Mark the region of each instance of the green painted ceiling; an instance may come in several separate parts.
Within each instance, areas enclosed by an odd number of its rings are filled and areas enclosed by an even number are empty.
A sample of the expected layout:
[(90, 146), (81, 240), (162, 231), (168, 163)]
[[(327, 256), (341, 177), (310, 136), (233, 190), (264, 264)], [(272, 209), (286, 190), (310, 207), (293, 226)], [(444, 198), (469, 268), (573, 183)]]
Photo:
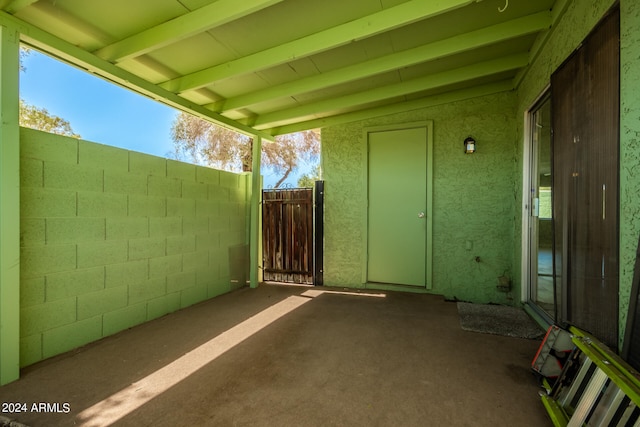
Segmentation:
[(0, 24), (17, 27), (26, 43), (112, 81), (179, 108), (245, 132), (269, 136), (431, 105), (443, 99), (454, 100), (514, 88), (569, 0), (159, 0), (0, 0)]

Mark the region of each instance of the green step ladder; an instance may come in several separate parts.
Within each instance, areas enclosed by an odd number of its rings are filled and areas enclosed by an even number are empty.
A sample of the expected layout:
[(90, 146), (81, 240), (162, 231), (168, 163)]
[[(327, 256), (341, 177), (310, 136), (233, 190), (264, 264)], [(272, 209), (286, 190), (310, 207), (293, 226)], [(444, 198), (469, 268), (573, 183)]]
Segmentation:
[(562, 372), (553, 385), (545, 384), (545, 391), (540, 392), (542, 401), (556, 427), (589, 426), (615, 427), (629, 426), (640, 427), (640, 375), (617, 355), (612, 352), (608, 347), (589, 334), (571, 326), (569, 330), (575, 348), (563, 368)]

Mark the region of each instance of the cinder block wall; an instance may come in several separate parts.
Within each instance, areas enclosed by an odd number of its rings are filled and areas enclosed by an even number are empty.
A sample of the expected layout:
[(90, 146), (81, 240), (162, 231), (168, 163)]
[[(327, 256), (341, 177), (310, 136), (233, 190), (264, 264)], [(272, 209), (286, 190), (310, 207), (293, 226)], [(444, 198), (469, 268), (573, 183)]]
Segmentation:
[(21, 128), (21, 365), (25, 366), (231, 290), (245, 284), (249, 177), (188, 164), (98, 144)]

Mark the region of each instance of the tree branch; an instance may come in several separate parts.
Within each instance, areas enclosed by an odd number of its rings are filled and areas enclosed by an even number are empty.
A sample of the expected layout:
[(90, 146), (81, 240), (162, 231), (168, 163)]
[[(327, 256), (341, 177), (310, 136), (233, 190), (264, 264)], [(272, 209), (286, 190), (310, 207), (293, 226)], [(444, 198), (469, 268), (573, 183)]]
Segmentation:
[(292, 167), (288, 167), (283, 176), (277, 182), (274, 186), (274, 188), (279, 188), (281, 184), (285, 181), (292, 171), (293, 168)]

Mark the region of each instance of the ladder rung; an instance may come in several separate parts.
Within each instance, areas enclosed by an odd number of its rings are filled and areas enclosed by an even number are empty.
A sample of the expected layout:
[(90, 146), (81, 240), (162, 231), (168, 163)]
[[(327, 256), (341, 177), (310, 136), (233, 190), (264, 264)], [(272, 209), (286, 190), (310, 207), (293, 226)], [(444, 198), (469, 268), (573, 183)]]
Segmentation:
[(573, 400), (576, 394), (585, 380), (588, 380), (588, 374), (594, 363), (589, 358), (584, 358), (582, 365), (579, 370), (572, 382), (566, 393), (560, 400), (560, 406), (565, 408), (569, 406)]
[(606, 373), (599, 369), (596, 370), (590, 379), (586, 389), (580, 398), (577, 406), (568, 423), (568, 427), (581, 427), (585, 422), (593, 406), (600, 395), (603, 387), (608, 379)]
[(616, 414), (620, 410), (620, 406), (623, 402), (626, 396), (625, 393), (612, 382), (607, 385), (602, 397), (599, 401), (597, 406), (589, 420), (589, 425), (594, 427), (599, 426), (610, 426)]
[[(627, 408), (624, 412), (618, 424), (620, 426), (626, 426), (628, 422), (632, 419), (633, 416), (635, 411), (637, 410), (637, 406), (632, 402), (631, 401), (629, 405)], [(634, 427), (640, 427), (640, 418), (639, 416), (634, 424)]]

